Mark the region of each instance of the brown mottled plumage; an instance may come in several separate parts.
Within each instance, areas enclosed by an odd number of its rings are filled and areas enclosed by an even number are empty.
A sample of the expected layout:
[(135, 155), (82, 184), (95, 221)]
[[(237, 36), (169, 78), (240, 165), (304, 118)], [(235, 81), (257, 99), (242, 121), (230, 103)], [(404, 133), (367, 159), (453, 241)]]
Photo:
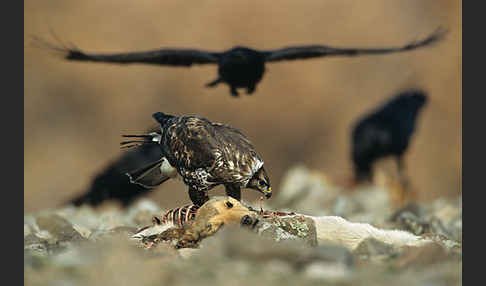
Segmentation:
[(146, 167), (127, 174), (134, 183), (146, 185), (157, 183), (160, 176), (165, 177), (175, 169), (189, 188), (189, 196), (195, 205), (200, 206), (209, 199), (207, 192), (218, 185), (223, 184), (228, 195), (238, 200), (241, 200), (241, 188), (251, 188), (262, 192), (268, 199), (271, 195), (270, 181), (263, 166), (263, 161), (256, 152), (250, 140), (238, 130), (226, 125), (211, 122), (207, 119), (195, 116), (178, 116), (167, 115), (159, 112), (152, 115), (160, 125), (161, 133), (155, 132), (144, 135), (124, 135), (124, 137), (135, 137), (143, 140), (121, 142), (123, 146), (134, 143), (149, 144), (160, 144), (163, 158)]

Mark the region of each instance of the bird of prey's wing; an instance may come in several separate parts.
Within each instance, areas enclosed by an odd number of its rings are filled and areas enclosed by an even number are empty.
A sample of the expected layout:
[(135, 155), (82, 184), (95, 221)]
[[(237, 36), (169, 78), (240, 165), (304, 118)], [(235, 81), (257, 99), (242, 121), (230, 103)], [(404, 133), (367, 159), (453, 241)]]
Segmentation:
[(218, 63), (220, 53), (191, 49), (164, 49), (149, 51), (132, 52), (122, 53), (115, 53), (111, 54), (107, 53), (87, 53), (75, 47), (68, 48), (68, 47), (57, 46), (37, 37), (33, 37), (34, 42), (37, 46), (47, 48), (62, 53), (64, 58), (68, 60), (83, 61), (105, 62), (123, 64), (138, 63), (162, 65), (177, 66), (190, 66), (193, 64), (205, 64)]
[(270, 51), (263, 51), (266, 62), (303, 59), (328, 56), (353, 56), (371, 54), (383, 54), (413, 50), (425, 46), (432, 44), (442, 39), (446, 33), (446, 29), (439, 28), (433, 33), (421, 41), (416, 42), (412, 42), (406, 45), (400, 47), (380, 48), (338, 48), (327, 46), (318, 45), (302, 46), (289, 47)]
[(238, 145), (242, 145), (245, 148), (249, 150), (254, 148), (251, 141), (239, 130), (228, 125), (227, 125), (220, 123), (212, 122), (212, 126), (222, 134), (226, 139), (227, 140)]
[(212, 175), (220, 180), (230, 182), (238, 182), (246, 179), (255, 172), (255, 166), (263, 162), (254, 149), (252, 142), (239, 130), (223, 124), (217, 123), (212, 123), (213, 127), (218, 131), (218, 134), (224, 142), (219, 149), (226, 164), (218, 166), (215, 162), (216, 167), (211, 171)]

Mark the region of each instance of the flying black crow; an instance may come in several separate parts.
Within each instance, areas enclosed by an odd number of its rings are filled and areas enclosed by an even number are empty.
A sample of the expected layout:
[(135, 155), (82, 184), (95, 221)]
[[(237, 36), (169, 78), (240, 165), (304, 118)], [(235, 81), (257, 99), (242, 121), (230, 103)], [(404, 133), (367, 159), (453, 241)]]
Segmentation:
[(173, 173), (174, 167), (189, 189), (189, 195), (191, 200), (196, 206), (200, 206), (209, 199), (207, 192), (218, 185), (223, 184), (227, 195), (239, 200), (241, 199), (241, 188), (252, 188), (264, 194), (266, 198), (270, 198), (272, 193), (270, 181), (264, 168), (264, 162), (255, 151), (251, 142), (243, 133), (236, 129), (226, 125), (211, 122), (204, 118), (193, 116), (173, 116), (158, 112), (152, 115), (160, 125), (160, 132), (151, 133), (142, 135), (124, 135), (124, 137), (137, 138), (133, 140), (120, 143), (124, 147), (143, 145), (158, 145), (162, 151), (162, 155), (159, 161), (155, 161), (143, 168), (126, 173), (132, 182), (146, 186), (155, 186), (164, 182), (160, 178), (166, 178), (168, 173)]
[(217, 52), (193, 49), (173, 48), (165, 48), (157, 50), (122, 53), (87, 53), (75, 47), (55, 46), (39, 38), (34, 38), (37, 44), (62, 53), (65, 59), (77, 61), (105, 62), (123, 64), (139, 63), (172, 66), (183, 66), (188, 67), (194, 64), (218, 64), (218, 78), (208, 83), (206, 87), (213, 87), (221, 83), (225, 83), (230, 86), (231, 95), (238, 96), (237, 88), (246, 88), (249, 95), (255, 91), (256, 86), (261, 80), (265, 71), (265, 63), (289, 60), (305, 59), (329, 56), (356, 56), (370, 54), (384, 54), (408, 51), (430, 45), (442, 39), (446, 31), (440, 28), (421, 41), (412, 42), (403, 46), (384, 48), (339, 48), (320, 45), (294, 46), (273, 50), (261, 51), (239, 46), (223, 52)]
[(355, 176), (356, 182), (367, 181), (371, 181), (372, 177), (372, 165), (378, 159), (388, 156), (395, 156), (397, 160), (400, 173), (403, 169), (403, 156), (409, 144), (410, 139), (415, 129), (416, 122), (419, 112), (427, 101), (427, 96), (425, 92), (420, 90), (407, 90), (396, 95), (388, 102), (374, 111), (361, 118), (354, 126), (352, 130), (352, 159), (354, 166)]

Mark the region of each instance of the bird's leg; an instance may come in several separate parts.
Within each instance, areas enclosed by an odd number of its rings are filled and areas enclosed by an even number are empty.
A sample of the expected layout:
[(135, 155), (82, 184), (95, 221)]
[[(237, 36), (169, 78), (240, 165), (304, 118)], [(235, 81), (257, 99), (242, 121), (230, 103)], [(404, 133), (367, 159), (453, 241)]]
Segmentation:
[(405, 172), (405, 165), (404, 160), (402, 156), (398, 156), (397, 159), (398, 173), (401, 183), (405, 186), (403, 187), (408, 188), (409, 184), (409, 181), (407, 176)]
[(403, 171), (405, 167), (404, 161), (402, 156), (399, 156), (396, 158), (397, 162), (398, 170), (400, 173), (403, 172)]
[(404, 162), (402, 157), (399, 155), (393, 157), (394, 161), (388, 160), (388, 162), (392, 163), (396, 162), (396, 165), (390, 163), (388, 168), (384, 169), (386, 176), (387, 174), (386, 182), (387, 188), (391, 193), (391, 202), (395, 208), (401, 208), (412, 199), (413, 194), (410, 192), (409, 183), (408, 179), (404, 171)]
[(239, 201), (241, 200), (241, 190), (240, 186), (235, 185), (231, 184), (226, 184), (225, 187), (225, 191), (227, 195)]
[(247, 90), (247, 94), (249, 95), (253, 93), (255, 91), (256, 87), (254, 84), (249, 86), (248, 86)]
[(230, 86), (230, 91), (232, 96), (237, 97), (240, 95), (238, 93), (236, 87), (232, 86)]
[(190, 198), (194, 205), (198, 206), (198, 207), (202, 206), (205, 202), (209, 200), (209, 198), (206, 192), (202, 191), (200, 191), (190, 188), (189, 190), (189, 194)]

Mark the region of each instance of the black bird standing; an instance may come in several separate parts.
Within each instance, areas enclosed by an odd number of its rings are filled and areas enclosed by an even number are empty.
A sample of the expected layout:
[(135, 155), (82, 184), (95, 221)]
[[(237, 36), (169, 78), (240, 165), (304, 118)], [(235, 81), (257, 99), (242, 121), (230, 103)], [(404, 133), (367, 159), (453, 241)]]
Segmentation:
[(173, 116), (158, 112), (152, 115), (160, 125), (160, 133), (152, 133), (144, 135), (124, 135), (124, 137), (132, 137), (137, 139), (120, 143), (124, 147), (155, 144), (161, 148), (163, 157), (145, 167), (127, 174), (133, 183), (148, 186), (154, 186), (162, 183), (161, 176), (165, 179), (167, 171), (172, 174), (174, 167), (189, 189), (189, 195), (191, 200), (195, 205), (200, 206), (209, 199), (207, 192), (218, 185), (223, 184), (227, 195), (239, 200), (241, 199), (241, 188), (252, 188), (264, 194), (266, 198), (270, 198), (272, 193), (269, 179), (263, 165), (263, 161), (256, 152), (250, 140), (237, 129), (221, 124), (211, 122), (204, 118), (193, 116)]
[(399, 172), (403, 172), (403, 156), (408, 147), (410, 139), (415, 129), (416, 121), (420, 111), (427, 101), (427, 96), (425, 92), (420, 90), (407, 90), (397, 95), (381, 107), (359, 120), (352, 130), (352, 159), (354, 164), (355, 178), (357, 182), (365, 181), (371, 181), (372, 177), (372, 165), (378, 159), (388, 156), (395, 156), (399, 167)]
[(275, 50), (261, 51), (255, 50), (245, 47), (236, 47), (223, 52), (216, 52), (192, 49), (163, 48), (159, 50), (123, 53), (108, 54), (88, 53), (76, 48), (59, 47), (51, 44), (39, 38), (34, 38), (39, 45), (61, 52), (67, 60), (80, 61), (107, 62), (111, 63), (126, 64), (136, 63), (175, 66), (184, 66), (188, 67), (194, 64), (218, 64), (218, 78), (206, 85), (208, 87), (213, 87), (221, 83), (226, 83), (230, 86), (231, 95), (238, 96), (237, 88), (246, 88), (249, 95), (255, 91), (256, 86), (261, 80), (265, 71), (265, 63), (288, 60), (306, 59), (329, 56), (356, 56), (370, 54), (384, 54), (408, 51), (433, 44), (443, 38), (446, 31), (440, 28), (421, 41), (410, 43), (401, 47), (379, 48), (338, 48), (320, 45), (299, 46), (287, 47)]

